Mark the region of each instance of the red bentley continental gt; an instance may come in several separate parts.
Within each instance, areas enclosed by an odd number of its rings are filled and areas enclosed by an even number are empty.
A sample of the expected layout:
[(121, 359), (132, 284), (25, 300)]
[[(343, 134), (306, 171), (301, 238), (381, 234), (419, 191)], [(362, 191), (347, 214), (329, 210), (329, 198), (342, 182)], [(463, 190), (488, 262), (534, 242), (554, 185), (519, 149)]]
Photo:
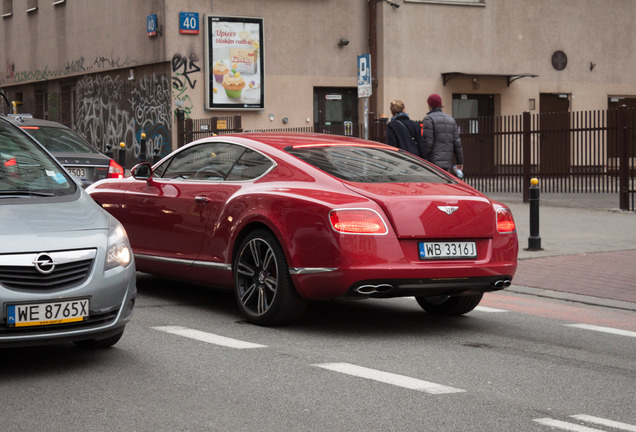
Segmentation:
[(270, 325), (289, 323), (300, 318), (308, 301), (345, 296), (376, 298), (411, 296), (430, 314), (462, 315), (476, 308), (484, 293), (509, 287), (517, 266), (518, 243), (512, 211), (444, 171), (419, 158), (391, 146), (354, 138), (317, 134), (249, 133), (203, 138), (177, 150), (153, 166), (144, 162), (132, 168), (132, 177), (118, 180), (102, 180), (86, 189), (97, 202), (123, 224), (129, 236), (138, 271), (233, 290), (240, 310), (253, 324)]

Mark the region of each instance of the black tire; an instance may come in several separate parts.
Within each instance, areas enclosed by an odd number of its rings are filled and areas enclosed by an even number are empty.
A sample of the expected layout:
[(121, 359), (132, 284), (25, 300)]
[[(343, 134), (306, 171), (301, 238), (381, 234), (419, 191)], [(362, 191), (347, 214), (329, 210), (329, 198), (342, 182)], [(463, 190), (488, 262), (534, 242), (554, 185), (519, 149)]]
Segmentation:
[(116, 344), (121, 338), (123, 336), (124, 330), (112, 336), (102, 339), (94, 339), (78, 341), (75, 341), (75, 344), (79, 347), (89, 349), (101, 349), (108, 348)]
[(455, 316), (465, 314), (473, 310), (480, 302), (484, 294), (477, 294), (479, 295), (455, 296), (443, 296), (427, 297), (421, 296), (415, 297), (419, 305), (427, 312), (434, 315)]
[(287, 263), (281, 246), (273, 234), (265, 230), (260, 229), (251, 233), (241, 242), (234, 260), (233, 271), (236, 298), (239, 308), (249, 321), (255, 324), (265, 326), (288, 324), (296, 321), (302, 316), (308, 302), (298, 295), (292, 283)]

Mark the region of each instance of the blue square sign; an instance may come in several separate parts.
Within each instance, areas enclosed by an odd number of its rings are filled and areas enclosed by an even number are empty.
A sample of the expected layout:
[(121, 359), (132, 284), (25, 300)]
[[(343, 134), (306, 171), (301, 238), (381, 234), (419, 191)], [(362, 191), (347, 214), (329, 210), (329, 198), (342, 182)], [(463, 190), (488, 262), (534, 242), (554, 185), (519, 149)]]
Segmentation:
[(156, 36), (157, 32), (157, 14), (147, 15), (147, 35), (150, 36)]
[(191, 12), (180, 12), (179, 17), (179, 30), (181, 34), (199, 34), (199, 14)]

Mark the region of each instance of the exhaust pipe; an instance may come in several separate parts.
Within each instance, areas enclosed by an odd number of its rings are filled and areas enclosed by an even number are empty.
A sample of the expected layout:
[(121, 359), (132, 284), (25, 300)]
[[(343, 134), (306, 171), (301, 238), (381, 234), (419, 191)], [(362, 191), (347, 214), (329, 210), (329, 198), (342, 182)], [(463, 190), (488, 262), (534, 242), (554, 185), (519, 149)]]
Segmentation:
[(494, 283), (494, 287), (497, 289), (503, 289), (509, 287), (511, 284), (511, 280), (507, 279), (501, 279), (503, 280), (498, 280)]
[(356, 288), (353, 290), (359, 294), (366, 295), (378, 294), (386, 293), (393, 290), (393, 286), (388, 284), (382, 284), (378, 285), (363, 285)]

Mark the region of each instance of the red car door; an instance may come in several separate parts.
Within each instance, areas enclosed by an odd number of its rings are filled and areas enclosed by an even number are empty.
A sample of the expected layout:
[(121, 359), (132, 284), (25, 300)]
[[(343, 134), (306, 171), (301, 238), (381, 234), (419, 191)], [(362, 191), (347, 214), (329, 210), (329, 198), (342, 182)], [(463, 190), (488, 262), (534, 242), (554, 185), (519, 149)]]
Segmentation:
[(126, 226), (133, 250), (138, 254), (192, 261), (198, 256), (202, 243), (211, 211), (215, 206), (211, 205), (214, 193), (214, 184), (206, 182), (186, 181), (159, 178), (149, 183), (145, 181), (137, 181), (128, 189), (123, 198), (122, 207), (128, 216)]

